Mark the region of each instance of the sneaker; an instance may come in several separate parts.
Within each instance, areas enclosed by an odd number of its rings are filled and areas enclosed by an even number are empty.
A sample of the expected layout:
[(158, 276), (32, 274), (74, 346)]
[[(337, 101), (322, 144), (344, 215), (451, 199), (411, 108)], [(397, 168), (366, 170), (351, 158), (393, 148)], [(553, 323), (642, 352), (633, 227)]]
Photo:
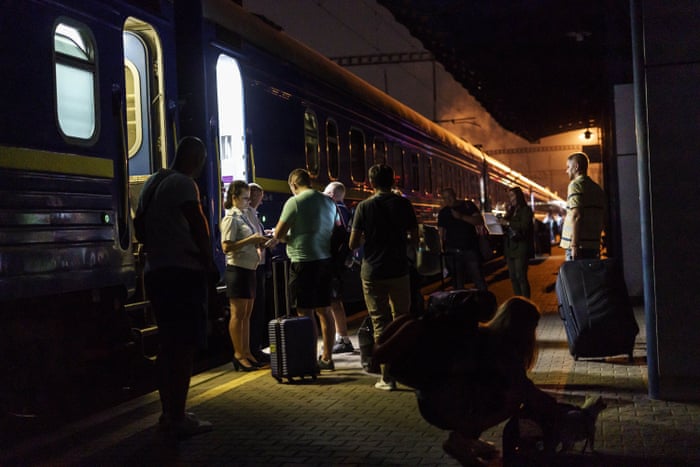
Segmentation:
[(387, 381), (382, 378), (380, 378), (378, 382), (373, 386), (377, 389), (378, 389), (386, 391), (392, 391), (396, 390), (396, 382), (394, 381)]
[(320, 370), (334, 371), (335, 369), (334, 363), (333, 360), (325, 360), (324, 361), (322, 357), (319, 357), (318, 362), (318, 366)]
[[(170, 418), (167, 414), (163, 413), (159, 416), (158, 425), (159, 430), (164, 431), (168, 431), (172, 429), (172, 424)], [(191, 416), (195, 415), (191, 412), (185, 412), (185, 417)]]
[(185, 418), (180, 422), (173, 424), (173, 431), (177, 438), (182, 439), (188, 438), (198, 434), (209, 432), (214, 428), (211, 422), (198, 419), (193, 413), (186, 413)]
[(336, 339), (336, 341), (332, 349), (332, 353), (336, 354), (337, 353), (350, 353), (354, 352), (354, 348), (352, 343), (348, 339), (347, 343), (343, 338)]
[(164, 414), (161, 415), (159, 419), (159, 430), (168, 435), (174, 436), (179, 439), (184, 439), (202, 433), (208, 432), (212, 430), (213, 426), (210, 422), (198, 419), (195, 414), (186, 411), (184, 419), (178, 422), (172, 422), (168, 416)]

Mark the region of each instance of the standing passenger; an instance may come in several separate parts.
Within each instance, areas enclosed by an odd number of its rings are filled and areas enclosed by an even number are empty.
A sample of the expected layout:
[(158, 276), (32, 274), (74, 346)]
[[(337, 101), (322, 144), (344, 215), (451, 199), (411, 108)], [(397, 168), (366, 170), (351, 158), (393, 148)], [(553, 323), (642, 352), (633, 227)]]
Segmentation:
[(262, 365), (251, 353), (250, 342), (250, 320), (257, 289), (256, 271), (260, 261), (259, 247), (268, 240), (258, 232), (248, 218), (247, 213), (250, 197), (250, 190), (247, 182), (237, 179), (228, 186), (224, 206), (228, 210), (221, 222), (221, 236), (222, 248), (226, 256), (226, 271), (225, 276), (230, 308), (229, 334), (234, 348), (233, 365), (237, 371), (251, 371), (259, 369)]
[(533, 214), (525, 199), (524, 195), (520, 187), (513, 187), (508, 190), (509, 204), (507, 212), (501, 223), (505, 228), (504, 245), (504, 255), (506, 259), (514, 294), (530, 298), (530, 287), (527, 275), (530, 257), (533, 253)]
[[(373, 324), (375, 343), (384, 329), (395, 317), (409, 313), (411, 302), (411, 295), (407, 252), (408, 242), (414, 250), (418, 242), (418, 228), (416, 216), (410, 201), (391, 192), (394, 181), (394, 170), (386, 165), (378, 164), (369, 168), (369, 179), (374, 191), (374, 195), (359, 203), (356, 210), (350, 238), (350, 249), (356, 249), (364, 243), (364, 255), (361, 268), (361, 275), (365, 302)], [(381, 379), (374, 385), (377, 389), (393, 391), (396, 387), (396, 383), (390, 375), (390, 369), (384, 364), (381, 368)]]
[(438, 225), (443, 253), (450, 256), (451, 260), (447, 262), (448, 269), (453, 280), (453, 289), (463, 289), (467, 276), (474, 282), (476, 288), (483, 291), (487, 290), (487, 285), (483, 275), (479, 250), (476, 226), (483, 225), (483, 218), (475, 204), (470, 201), (457, 200), (455, 191), (451, 188), (444, 188), (441, 193), (444, 206), (438, 213)]
[[(271, 273), (269, 266), (269, 254), (263, 246), (257, 249), (260, 256), (259, 266), (256, 269), (256, 284), (257, 288), (250, 321), (251, 332), (250, 333), (250, 347), (253, 355), (258, 362), (266, 363), (270, 363), (270, 356), (262, 350), (269, 345), (269, 338), (267, 330), (267, 324), (269, 319), (266, 313), (267, 307), (266, 299), (267, 295), (267, 281)], [(258, 214), (257, 208), (262, 204), (264, 192), (262, 186), (256, 183), (249, 183), (250, 193), (250, 202), (246, 214), (251, 224), (258, 235), (265, 235), (264, 226)]]
[(287, 253), (291, 260), (289, 286), (292, 299), (300, 316), (308, 316), (314, 323), (314, 332), (316, 333), (314, 310), (319, 319), (323, 342), (323, 350), (318, 362), (320, 370), (335, 370), (332, 358), (332, 349), (334, 341), (334, 321), (330, 310), (331, 296), (331, 263), (330, 242), (336, 214), (335, 203), (328, 197), (312, 188), (310, 175), (305, 169), (295, 169), (289, 175), (288, 182), (290, 189), (294, 196), (286, 201), (272, 239), (265, 245), (272, 248), (282, 241), (287, 241)]
[[(346, 353), (353, 352), (354, 348), (348, 336), (347, 322), (343, 299), (343, 270), (338, 269), (343, 267), (339, 265), (334, 265), (332, 274), (333, 274), (331, 290), (331, 309), (334, 317), (336, 334), (333, 349), (333, 353)], [(328, 184), (323, 192), (334, 201), (338, 210), (339, 217), (336, 222), (340, 222), (345, 229), (349, 229), (352, 215), (350, 211), (344, 203), (345, 187), (343, 183), (336, 181)]]
[(587, 174), (589, 160), (587, 155), (581, 152), (572, 154), (568, 157), (566, 172), (570, 180), (567, 192), (567, 213), (561, 235), (560, 246), (566, 250), (566, 260), (598, 258), (600, 253), (600, 247), (601, 233), (604, 227), (605, 207), (605, 195), (601, 187), (592, 180)]
[(205, 343), (208, 286), (207, 275), (216, 270), (213, 262), (209, 228), (200, 203), (199, 190), (195, 181), (202, 169), (206, 156), (204, 144), (196, 137), (185, 137), (179, 142), (172, 166), (151, 176), (145, 184), (139, 200), (137, 212), (144, 216), (146, 232), (145, 247), (147, 254), (145, 273), (145, 287), (154, 311), (159, 331), (160, 347), (156, 363), (162, 412), (159, 422), (161, 429), (181, 438), (212, 430), (211, 423), (197, 418), (194, 414), (184, 412), (192, 370), (195, 348)]

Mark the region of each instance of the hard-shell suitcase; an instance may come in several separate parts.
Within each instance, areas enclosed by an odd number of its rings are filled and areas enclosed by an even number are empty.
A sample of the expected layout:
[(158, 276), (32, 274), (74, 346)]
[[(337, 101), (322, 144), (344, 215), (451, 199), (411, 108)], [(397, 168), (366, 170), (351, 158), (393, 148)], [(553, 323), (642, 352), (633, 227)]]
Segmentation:
[[(319, 372), (319, 368), (316, 361), (316, 343), (312, 320), (307, 317), (290, 316), (288, 285), (288, 272), (289, 262), (285, 260), (274, 260), (272, 265), (273, 277), (273, 298), (275, 310), (277, 317), (269, 322), (268, 328), (270, 345), (271, 374), (280, 384), (284, 378), (293, 383), (295, 378), (303, 378), (308, 376), (315, 380)], [(280, 300), (284, 305), (284, 315), (280, 317)]]
[(620, 266), (615, 259), (589, 259), (564, 262), (560, 268), (555, 287), (559, 303), (559, 313), (565, 327), (570, 353), (576, 360), (580, 357), (600, 357), (627, 354), (631, 362), (635, 338), (639, 331)]

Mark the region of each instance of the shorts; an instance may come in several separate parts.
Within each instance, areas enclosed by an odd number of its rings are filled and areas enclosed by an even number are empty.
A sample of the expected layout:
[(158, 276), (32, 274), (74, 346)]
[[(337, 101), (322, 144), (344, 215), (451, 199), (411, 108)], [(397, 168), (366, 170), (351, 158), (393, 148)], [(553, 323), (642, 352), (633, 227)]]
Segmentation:
[(182, 268), (163, 268), (145, 273), (145, 280), (146, 291), (152, 305), (159, 331), (167, 339), (172, 339), (185, 345), (192, 345), (206, 347), (207, 310), (208, 302), (208, 284), (205, 272)]
[(226, 296), (229, 298), (256, 299), (257, 280), (256, 271), (240, 267), (239, 266), (227, 265), (225, 272)]
[(291, 305), (297, 308), (304, 308), (309, 309), (323, 307), (329, 307), (331, 299), (331, 279), (332, 275), (330, 259), (324, 259), (315, 261), (291, 263), (290, 268), (289, 288), (291, 300)]

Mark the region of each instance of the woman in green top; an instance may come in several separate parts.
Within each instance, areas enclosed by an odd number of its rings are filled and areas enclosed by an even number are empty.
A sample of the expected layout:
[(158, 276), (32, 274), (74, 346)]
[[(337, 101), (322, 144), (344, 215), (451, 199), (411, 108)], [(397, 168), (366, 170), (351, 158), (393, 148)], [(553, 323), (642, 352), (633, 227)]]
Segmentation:
[(502, 222), (505, 228), (504, 249), (504, 254), (513, 288), (514, 294), (530, 298), (530, 286), (527, 276), (528, 264), (533, 252), (533, 213), (526, 200), (520, 187), (511, 187), (508, 192), (509, 200), (509, 207)]

